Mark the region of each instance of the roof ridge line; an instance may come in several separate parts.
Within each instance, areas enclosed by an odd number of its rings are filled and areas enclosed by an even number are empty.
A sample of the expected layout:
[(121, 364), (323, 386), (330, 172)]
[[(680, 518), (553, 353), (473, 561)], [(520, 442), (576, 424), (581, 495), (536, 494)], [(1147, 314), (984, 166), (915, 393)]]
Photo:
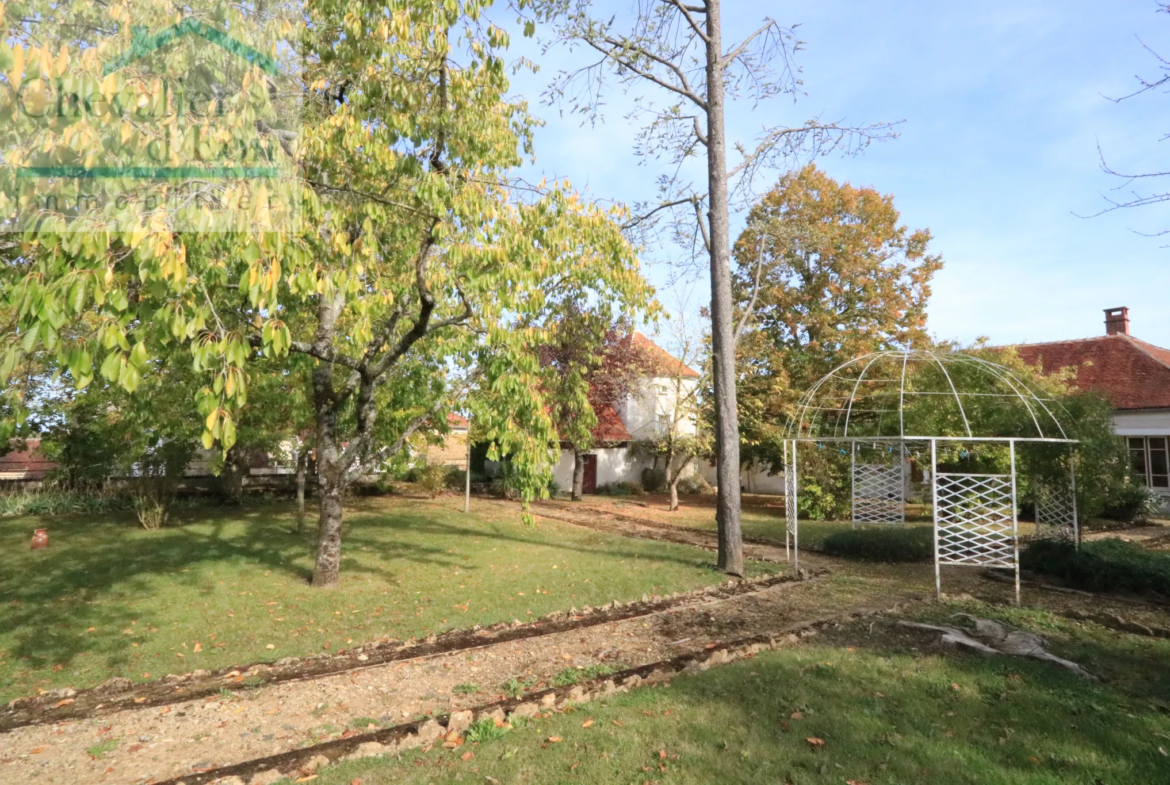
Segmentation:
[(1121, 334), (1128, 342), (1145, 355), (1165, 368), (1170, 369), (1170, 364), (1149, 351), (1147, 347), (1151, 347), (1165, 351), (1169, 351), (1143, 341), (1128, 334)]

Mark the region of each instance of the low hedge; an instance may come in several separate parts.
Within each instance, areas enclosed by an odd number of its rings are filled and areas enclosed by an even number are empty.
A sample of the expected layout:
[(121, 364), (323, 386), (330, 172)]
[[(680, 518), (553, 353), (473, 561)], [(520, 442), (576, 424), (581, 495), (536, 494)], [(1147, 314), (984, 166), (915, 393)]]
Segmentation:
[(907, 562), (928, 561), (933, 558), (933, 530), (929, 527), (892, 525), (888, 527), (867, 527), (833, 533), (824, 539), (820, 549), (827, 554), (846, 558), (882, 562)]
[(1035, 573), (1057, 577), (1071, 587), (1090, 591), (1111, 592), (1119, 591), (1141, 593), (1151, 592), (1170, 597), (1170, 553), (1150, 551), (1134, 543), (1113, 538), (1081, 543), (1079, 550), (1072, 543), (1063, 541), (1041, 540), (1030, 543), (1021, 554), (1021, 567)]

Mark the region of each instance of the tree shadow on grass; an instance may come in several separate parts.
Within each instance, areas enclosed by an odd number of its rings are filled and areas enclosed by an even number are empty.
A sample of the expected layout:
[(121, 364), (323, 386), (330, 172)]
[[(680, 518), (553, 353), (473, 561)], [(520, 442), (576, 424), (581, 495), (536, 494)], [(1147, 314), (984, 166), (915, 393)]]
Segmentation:
[[(610, 557), (618, 559), (636, 558), (694, 568), (698, 559), (689, 557), (678, 553), (689, 546), (623, 538), (618, 535), (609, 535), (596, 538), (597, 546), (553, 540), (536, 532), (528, 534), (518, 526), (514, 530), (493, 522), (482, 526), (463, 526), (440, 522), (429, 517), (412, 516), (378, 524), (421, 535), (457, 538), (474, 536), (487, 540), (519, 546), (533, 546), (586, 555)], [(380, 547), (394, 548), (398, 541), (391, 542), (377, 539), (364, 539), (356, 531), (343, 540), (343, 551), (346, 544), (375, 548)], [(475, 568), (461, 565), (465, 570)], [(627, 545), (623, 549), (613, 545)]]
[[(1095, 684), (1055, 666), (1021, 658), (987, 658), (971, 655), (925, 656), (905, 648), (908, 641), (869, 638), (859, 625), (853, 647), (819, 645), (775, 652), (674, 682), (670, 699), (683, 701), (693, 721), (680, 724), (676, 744), (702, 756), (718, 756), (714, 749), (725, 744), (733, 763), (720, 782), (838, 783), (845, 781), (921, 783), (948, 782), (992, 783), (1169, 782), (1170, 775), (1159, 738), (1170, 731), (1170, 719), (1143, 699), (1110, 684)], [(1132, 659), (1124, 652), (1102, 645), (1098, 657), (1121, 656), (1115, 667), (1138, 677), (1149, 667), (1166, 667), (1168, 662)]]
[[(181, 509), (174, 525), (151, 533), (138, 529), (131, 514), (95, 520), (81, 515), (48, 519), (52, 547), (44, 551), (30, 552), (26, 541), (32, 529), (47, 522), (26, 518), (0, 522), (0, 624), (10, 632), (0, 651), (0, 692), (7, 691), (17, 670), (35, 673), (53, 668), (68, 669), (81, 655), (101, 658), (104, 669), (122, 672), (138, 652), (122, 632), (134, 623), (161, 625), (184, 617), (174, 603), (192, 603), (191, 618), (202, 594), (257, 588), (252, 579), (262, 574), (305, 584), (311, 577), (317, 527), (308, 523), (300, 534), (293, 531), (292, 506), (269, 505), (226, 508)], [(345, 580), (365, 577), (391, 584), (400, 584), (398, 571), (403, 564), (474, 570), (450, 543), (465, 543), (472, 537), (513, 547), (534, 546), (601, 558), (630, 558), (694, 568), (697, 560), (685, 558), (685, 550), (613, 537), (599, 538), (596, 548), (577, 538), (563, 538), (476, 518), (464, 525), (442, 519), (453, 517), (448, 511), (431, 509), (372, 509), (356, 503), (348, 514), (343, 542), (342, 587), (333, 595), (339, 609), (346, 603)], [(227, 573), (208, 572), (222, 565), (233, 566)], [(234, 570), (251, 574), (232, 582)]]
[[(176, 600), (189, 599), (198, 591), (223, 591), (209, 582), (201, 566), (235, 563), (242, 570), (272, 574), (306, 584), (311, 576), (314, 532), (293, 533), (287, 519), (263, 509), (183, 511), (180, 524), (149, 533), (135, 528), (131, 518), (95, 522), (76, 516), (48, 521), (52, 545), (48, 550), (30, 552), (25, 538), (33, 525), (25, 520), (0, 522), (0, 622), (5, 630), (17, 631), (2, 654), (11, 667), (38, 669), (67, 666), (81, 654), (105, 656), (110, 667), (125, 664), (132, 655), (127, 639), (110, 631), (123, 629), (140, 620), (156, 621), (162, 614), (150, 603), (135, 602), (146, 594), (157, 596), (174, 587)], [(410, 541), (382, 543), (398, 559), (445, 568), (456, 564), (441, 549)], [(369, 561), (347, 557), (342, 571), (350, 575), (375, 575), (386, 580), (393, 577)], [(345, 599), (344, 589), (336, 595), (339, 606)]]

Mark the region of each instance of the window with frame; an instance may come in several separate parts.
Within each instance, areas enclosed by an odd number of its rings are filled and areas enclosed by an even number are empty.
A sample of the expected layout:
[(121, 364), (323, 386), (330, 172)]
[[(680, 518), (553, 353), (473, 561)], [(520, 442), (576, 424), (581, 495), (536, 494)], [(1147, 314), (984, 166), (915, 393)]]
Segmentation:
[(1150, 488), (1170, 488), (1170, 437), (1160, 436), (1152, 437), (1128, 437), (1128, 445), (1133, 472)]

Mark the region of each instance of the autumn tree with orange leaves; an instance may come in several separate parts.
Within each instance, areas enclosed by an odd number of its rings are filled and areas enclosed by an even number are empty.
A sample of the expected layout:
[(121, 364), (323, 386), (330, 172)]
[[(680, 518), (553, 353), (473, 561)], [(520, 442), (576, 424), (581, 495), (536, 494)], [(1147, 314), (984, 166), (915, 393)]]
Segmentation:
[(812, 164), (787, 175), (751, 209), (746, 226), (733, 248), (736, 265), (733, 284), (740, 319), (738, 351), (742, 461), (779, 468), (782, 454), (780, 442), (788, 417), (800, 394), (835, 367), (860, 355), (889, 348), (924, 347), (931, 342), (925, 326), (931, 279), (943, 264), (940, 254), (929, 254), (930, 231), (902, 226), (892, 196), (838, 182)]

